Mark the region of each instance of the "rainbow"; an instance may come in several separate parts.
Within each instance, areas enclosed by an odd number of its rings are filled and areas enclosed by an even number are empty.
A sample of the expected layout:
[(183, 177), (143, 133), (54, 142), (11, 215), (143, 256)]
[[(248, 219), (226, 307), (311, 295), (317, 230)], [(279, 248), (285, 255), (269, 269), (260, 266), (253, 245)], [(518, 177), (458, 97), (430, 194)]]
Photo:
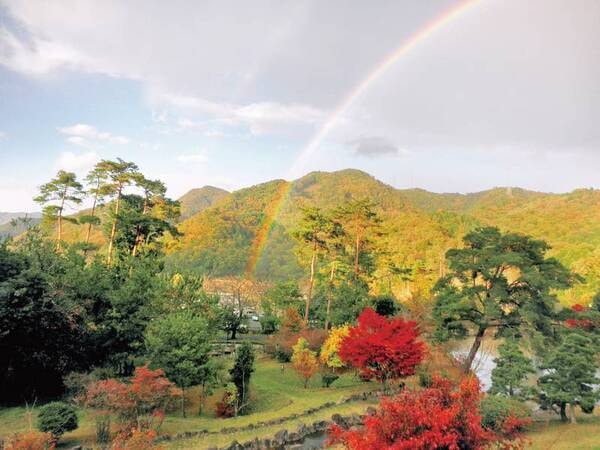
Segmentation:
[[(378, 79), (400, 59), (406, 55), (421, 42), (429, 38), (447, 24), (460, 16), (470, 8), (478, 4), (481, 0), (464, 0), (445, 11), (414, 33), (383, 59), (342, 101), (334, 110), (300, 153), (292, 165), (287, 176), (292, 179), (297, 176), (328, 134), (343, 115), (360, 96)], [(253, 276), (259, 259), (263, 252), (273, 224), (277, 218), (292, 189), (292, 182), (282, 182), (265, 212), (265, 218), (261, 227), (254, 240), (246, 270), (247, 275)]]

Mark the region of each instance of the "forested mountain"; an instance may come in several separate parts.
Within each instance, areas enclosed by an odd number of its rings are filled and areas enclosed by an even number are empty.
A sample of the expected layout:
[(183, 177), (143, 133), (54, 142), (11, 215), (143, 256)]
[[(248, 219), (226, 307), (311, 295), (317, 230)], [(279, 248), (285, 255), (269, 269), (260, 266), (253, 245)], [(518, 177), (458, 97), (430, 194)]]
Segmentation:
[(214, 203), (228, 194), (228, 191), (217, 187), (209, 186), (205, 186), (203, 187), (190, 190), (179, 199), (181, 207), (181, 214), (180, 219), (184, 220), (199, 212), (200, 212), (214, 204)]
[[(546, 241), (552, 246), (549, 254), (557, 257), (587, 280), (562, 294), (565, 303), (585, 302), (600, 289), (600, 191), (584, 189), (564, 194), (539, 193), (516, 188), (498, 188), (471, 194), (438, 194), (419, 189), (398, 190), (361, 171), (349, 169), (336, 172), (314, 172), (292, 182), (275, 180), (230, 193), (208, 186), (190, 191), (180, 199), (184, 218), (178, 226), (181, 236), (169, 239), (167, 243), (168, 264), (173, 270), (205, 274), (211, 276), (246, 275), (269, 280), (305, 279), (306, 256), (299, 252), (298, 243), (292, 236), (302, 215), (301, 207), (313, 206), (330, 211), (353, 199), (369, 199), (376, 203), (383, 220), (381, 235), (376, 242), (385, 257), (376, 260), (372, 286), (375, 290), (389, 288), (400, 298), (428, 297), (430, 287), (445, 271), (444, 254), (450, 248), (461, 246), (462, 235), (479, 225), (494, 225), (505, 231), (521, 232)], [(85, 226), (65, 224), (65, 240), (72, 241), (84, 240)], [(391, 265), (412, 270), (411, 278), (392, 276), (388, 269)], [(101, 227), (94, 227), (90, 241), (100, 246), (106, 241)], [(318, 266), (326, 271), (324, 262)]]
[[(473, 194), (437, 194), (418, 189), (398, 190), (359, 170), (344, 170), (332, 173), (313, 172), (291, 183), (279, 180), (236, 191), (214, 205), (186, 220), (179, 226), (183, 236), (172, 248), (169, 262), (183, 269), (198, 270), (215, 275), (244, 274), (257, 234), (269, 215), (265, 212), (274, 205), (282, 205), (258, 259), (255, 276), (282, 279), (301, 274), (291, 233), (297, 225), (301, 206), (316, 206), (326, 210), (334, 208), (351, 199), (369, 198), (376, 202), (384, 218), (385, 232), (381, 242), (393, 263), (413, 270), (413, 280), (393, 280), (395, 294), (402, 297), (408, 295), (423, 295), (443, 271), (443, 255), (448, 248), (459, 245), (463, 233), (479, 225), (495, 225), (504, 230), (522, 232), (547, 241), (554, 248), (549, 252), (586, 278), (587, 283), (576, 286), (564, 295), (564, 300), (571, 303), (588, 297), (600, 288), (600, 192), (593, 190), (579, 190), (566, 194), (547, 194), (515, 188), (497, 188)], [(286, 197), (282, 202), (277, 200), (282, 194)]]
[(16, 213), (6, 212), (0, 212), (0, 238), (13, 237), (22, 233), (30, 226), (38, 224), (41, 219), (41, 214), (36, 212), (37, 213), (14, 212)]
[(33, 213), (19, 212), (0, 212), (0, 226), (5, 224), (10, 223), (10, 221), (15, 219), (27, 217), (35, 219), (40, 218), (41, 214), (37, 212)]

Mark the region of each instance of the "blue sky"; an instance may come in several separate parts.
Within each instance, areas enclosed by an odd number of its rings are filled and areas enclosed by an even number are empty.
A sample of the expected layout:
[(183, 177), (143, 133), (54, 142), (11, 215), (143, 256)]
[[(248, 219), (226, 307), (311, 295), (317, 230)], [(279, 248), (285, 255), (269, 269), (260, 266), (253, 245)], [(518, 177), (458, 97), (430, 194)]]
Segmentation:
[(596, 124), (600, 113), (600, 3), (593, 0), (530, 0), (481, 0), (463, 8), (460, 15), (426, 37), (367, 86), (366, 90), (341, 113), (309, 159), (291, 169), (303, 150), (357, 86), (399, 46), (452, 7), (468, 3), (449, 0), (353, 2), (205, 1), (60, 1), (0, 0), (0, 211), (38, 210), (31, 199), (39, 186), (61, 168), (83, 175), (98, 159), (119, 157), (136, 162), (147, 175), (164, 180), (174, 198), (192, 188), (210, 184), (231, 190), (276, 178), (294, 178), (312, 170), (362, 169), (397, 187), (420, 187), (440, 192), (467, 192), (508, 185), (557, 192), (600, 185), (600, 127)]

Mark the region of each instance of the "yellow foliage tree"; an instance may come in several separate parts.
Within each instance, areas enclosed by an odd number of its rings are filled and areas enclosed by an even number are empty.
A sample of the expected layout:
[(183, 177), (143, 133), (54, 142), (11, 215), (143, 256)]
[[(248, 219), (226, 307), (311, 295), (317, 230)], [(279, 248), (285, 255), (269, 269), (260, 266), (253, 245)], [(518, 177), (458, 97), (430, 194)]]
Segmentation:
[(333, 369), (344, 367), (344, 364), (339, 357), (338, 352), (342, 341), (349, 333), (349, 325), (342, 325), (344, 326), (334, 327), (330, 330), (328, 338), (325, 341), (322, 346), (320, 354), (320, 359), (321, 363)]
[(293, 347), (293, 352), (291, 360), (293, 368), (300, 376), (303, 380), (304, 384), (304, 388), (307, 388), (308, 382), (318, 370), (319, 366), (316, 353), (310, 350), (307, 341), (303, 338), (299, 338), (297, 342)]

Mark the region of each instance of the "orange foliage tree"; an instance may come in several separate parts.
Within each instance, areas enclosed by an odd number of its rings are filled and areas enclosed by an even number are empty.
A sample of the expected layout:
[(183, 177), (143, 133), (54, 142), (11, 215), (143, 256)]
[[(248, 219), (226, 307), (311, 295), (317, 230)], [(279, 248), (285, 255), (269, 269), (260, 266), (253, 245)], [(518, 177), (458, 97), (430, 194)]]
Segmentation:
[(312, 378), (319, 368), (317, 357), (315, 352), (310, 350), (308, 343), (302, 336), (293, 347), (292, 361), (292, 365), (294, 369), (300, 376), (303, 380), (304, 388), (307, 388), (308, 382)]
[(3, 450), (55, 450), (56, 440), (50, 433), (42, 433), (40, 432), (30, 431), (25, 433), (15, 434), (9, 437), (4, 443)]
[(106, 418), (112, 415), (116, 416), (122, 426), (122, 432), (127, 433), (134, 429), (141, 430), (158, 429), (162, 423), (165, 409), (170, 402), (181, 395), (181, 391), (175, 387), (173, 383), (166, 379), (161, 369), (152, 370), (146, 365), (135, 369), (134, 375), (128, 384), (115, 379), (102, 380), (90, 383), (84, 395), (84, 402), (86, 406), (96, 409), (97, 416)]

